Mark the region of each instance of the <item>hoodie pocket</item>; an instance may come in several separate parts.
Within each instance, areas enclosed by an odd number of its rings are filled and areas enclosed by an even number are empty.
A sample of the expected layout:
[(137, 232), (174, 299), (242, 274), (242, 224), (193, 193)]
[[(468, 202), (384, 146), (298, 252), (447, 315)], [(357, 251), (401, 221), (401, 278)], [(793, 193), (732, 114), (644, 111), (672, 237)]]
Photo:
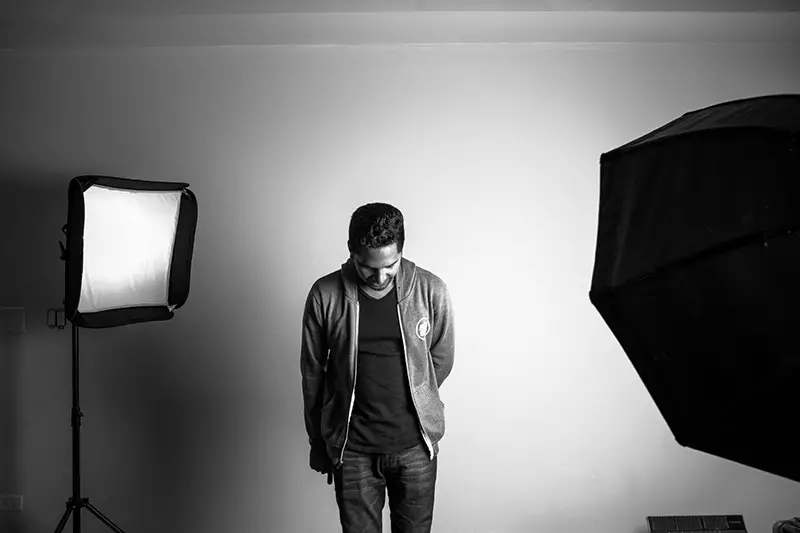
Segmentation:
[(336, 443), (343, 432), (341, 429), (342, 422), (338, 407), (341, 403), (337, 401), (337, 396), (335, 393), (330, 400), (324, 405), (321, 411), (321, 435), (327, 442)]
[(419, 388), (419, 413), (421, 424), (433, 443), (437, 442), (443, 437), (445, 430), (444, 403), (438, 398), (426, 387)]

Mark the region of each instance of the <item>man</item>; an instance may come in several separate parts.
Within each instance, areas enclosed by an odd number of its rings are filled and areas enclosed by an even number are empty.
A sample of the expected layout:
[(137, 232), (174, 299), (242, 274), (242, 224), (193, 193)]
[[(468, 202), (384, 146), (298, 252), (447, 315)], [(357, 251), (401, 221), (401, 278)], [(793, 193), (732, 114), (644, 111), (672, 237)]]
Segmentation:
[(351, 217), (348, 244), (350, 259), (337, 270), (315, 281), (308, 295), (303, 316), (301, 367), (305, 422), (311, 448), (310, 468), (333, 479), (343, 533), (381, 532), (385, 495), (388, 491), (392, 531), (421, 533), (431, 531), (439, 444), (445, 431), (444, 406), (439, 397), (439, 388), (451, 371), (454, 358), (453, 312), (448, 289), (442, 280), (403, 257), (404, 227), (402, 212), (387, 203), (371, 203), (358, 208)]

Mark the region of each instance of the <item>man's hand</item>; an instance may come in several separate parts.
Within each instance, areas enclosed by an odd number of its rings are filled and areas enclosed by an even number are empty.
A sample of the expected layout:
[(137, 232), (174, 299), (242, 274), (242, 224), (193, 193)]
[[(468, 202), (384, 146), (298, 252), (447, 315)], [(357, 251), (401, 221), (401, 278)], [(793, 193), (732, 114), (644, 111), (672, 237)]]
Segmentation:
[(322, 474), (328, 474), (327, 483), (332, 485), (333, 467), (332, 462), (327, 454), (324, 441), (315, 441), (311, 446), (309, 460), (309, 464), (311, 469)]

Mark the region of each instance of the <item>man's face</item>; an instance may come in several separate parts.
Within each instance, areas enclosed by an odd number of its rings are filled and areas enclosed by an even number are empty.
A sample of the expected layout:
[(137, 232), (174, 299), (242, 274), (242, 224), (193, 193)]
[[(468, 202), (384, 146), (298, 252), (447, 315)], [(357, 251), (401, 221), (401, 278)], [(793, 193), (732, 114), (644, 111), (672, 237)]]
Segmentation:
[(379, 248), (370, 248), (362, 247), (359, 253), (353, 253), (352, 257), (355, 268), (360, 278), (365, 285), (374, 290), (381, 290), (386, 289), (390, 285), (397, 274), (400, 266), (401, 255), (397, 250), (397, 243), (391, 245)]

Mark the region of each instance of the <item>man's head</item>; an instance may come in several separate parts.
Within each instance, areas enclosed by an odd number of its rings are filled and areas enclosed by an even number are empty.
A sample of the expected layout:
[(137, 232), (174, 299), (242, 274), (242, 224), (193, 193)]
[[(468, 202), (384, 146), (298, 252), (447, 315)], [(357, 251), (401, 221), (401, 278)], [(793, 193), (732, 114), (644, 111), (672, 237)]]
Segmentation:
[(375, 290), (382, 290), (390, 285), (398, 272), (405, 238), (403, 215), (397, 208), (385, 203), (372, 203), (359, 207), (353, 214), (350, 221), (348, 247), (357, 273), (364, 284)]

